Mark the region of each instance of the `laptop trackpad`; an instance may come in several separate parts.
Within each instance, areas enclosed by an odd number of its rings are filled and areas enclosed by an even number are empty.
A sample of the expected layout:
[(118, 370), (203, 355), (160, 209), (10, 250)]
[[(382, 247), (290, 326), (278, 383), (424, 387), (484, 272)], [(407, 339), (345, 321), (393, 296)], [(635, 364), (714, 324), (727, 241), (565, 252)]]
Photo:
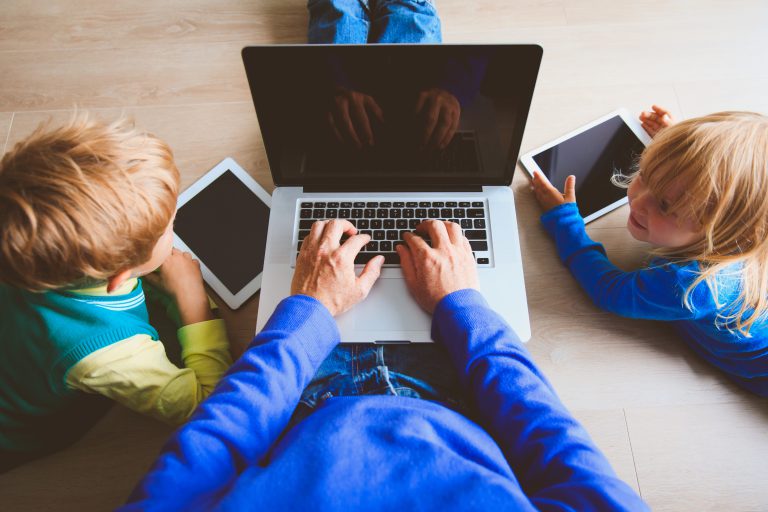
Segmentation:
[(431, 317), (419, 307), (408, 291), (404, 279), (379, 279), (365, 300), (357, 305), (349, 312), (344, 315), (343, 322), (349, 326), (353, 323), (355, 331), (424, 331), (429, 332), (431, 325)]

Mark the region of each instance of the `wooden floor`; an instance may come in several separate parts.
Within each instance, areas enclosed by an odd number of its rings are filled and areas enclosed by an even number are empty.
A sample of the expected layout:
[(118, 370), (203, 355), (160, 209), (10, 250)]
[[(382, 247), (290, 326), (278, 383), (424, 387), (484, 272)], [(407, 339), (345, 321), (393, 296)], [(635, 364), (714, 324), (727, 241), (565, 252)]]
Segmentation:
[[(167, 139), (175, 150), (185, 187), (227, 155), (233, 157), (270, 191), (272, 184), (239, 53), (249, 43), (305, 43), (307, 18), (304, 0), (196, 0), (108, 2), (93, 0), (5, 0), (0, 7), (0, 145), (7, 149), (45, 119), (64, 120), (75, 106), (88, 108), (109, 119), (125, 111), (135, 116), (139, 124)], [(539, 212), (520, 170), (514, 184), (533, 336), (528, 347), (567, 405), (584, 424), (620, 474), (657, 511), (768, 511), (768, 403), (745, 394), (687, 350), (664, 324), (621, 319), (595, 309), (556, 258), (553, 246), (538, 222)], [(768, 6), (765, 0), (437, 0), (446, 43), (535, 42), (544, 46), (544, 59), (522, 148), (528, 150), (622, 105), (637, 112), (656, 101), (685, 118), (727, 108), (768, 112)], [(75, 447), (0, 476), (0, 508), (7, 510), (107, 510), (121, 503), (171, 431), (117, 406)], [(623, 268), (640, 265), (648, 248), (632, 239), (625, 229), (626, 206), (589, 226), (589, 232)], [(242, 349), (254, 333), (258, 298), (233, 313), (223, 308), (232, 340)]]

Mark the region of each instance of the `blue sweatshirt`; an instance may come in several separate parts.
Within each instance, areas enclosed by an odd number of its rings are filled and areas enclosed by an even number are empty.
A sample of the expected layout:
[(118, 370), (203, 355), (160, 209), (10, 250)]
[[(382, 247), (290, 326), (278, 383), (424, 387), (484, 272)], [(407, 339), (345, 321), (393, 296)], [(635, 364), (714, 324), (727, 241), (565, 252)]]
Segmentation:
[(585, 225), (575, 203), (566, 203), (543, 214), (541, 220), (545, 228), (555, 241), (560, 258), (597, 306), (612, 313), (631, 318), (672, 321), (677, 330), (690, 347), (703, 358), (723, 371), (738, 384), (760, 396), (768, 396), (768, 317), (764, 317), (753, 324), (749, 336), (718, 326), (718, 316), (736, 304), (741, 288), (741, 276), (737, 267), (717, 275), (717, 300), (707, 284), (702, 282), (692, 291), (691, 300), (693, 308), (689, 309), (684, 303), (685, 293), (699, 275), (700, 267), (696, 262), (680, 264), (659, 258), (652, 259), (649, 267), (633, 272), (623, 272), (609, 261), (602, 245), (591, 240), (586, 233)]
[(636, 493), (618, 478), (580, 424), (568, 413), (511, 329), (474, 290), (460, 290), (441, 300), (433, 319), (433, 338), (446, 345), (477, 410), (478, 424), (434, 402), (395, 396), (331, 397), (301, 423), (283, 432), (305, 386), (309, 383), (319, 365), (340, 340), (334, 319), (318, 301), (305, 296), (292, 296), (282, 301), (264, 328), (189, 422), (178, 430), (122, 510), (266, 510), (270, 511), (431, 510), (648, 510)]

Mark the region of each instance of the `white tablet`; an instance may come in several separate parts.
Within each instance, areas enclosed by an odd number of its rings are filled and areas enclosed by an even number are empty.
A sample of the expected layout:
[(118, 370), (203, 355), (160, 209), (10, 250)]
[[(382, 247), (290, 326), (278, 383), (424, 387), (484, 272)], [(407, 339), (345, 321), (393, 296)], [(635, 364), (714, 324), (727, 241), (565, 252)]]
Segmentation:
[(614, 173), (627, 174), (631, 172), (637, 159), (651, 140), (641, 125), (639, 120), (625, 109), (619, 109), (522, 156), (520, 161), (532, 178), (535, 171), (541, 171), (555, 187), (562, 191), (567, 177), (572, 174), (576, 176), (576, 196), (579, 210), (585, 222), (589, 222), (627, 203), (626, 189), (613, 185), (611, 178)]
[(231, 158), (226, 158), (183, 192), (178, 198), (176, 218), (174, 224), (174, 244), (178, 249), (191, 252), (200, 263), (203, 278), (210, 285), (229, 307), (235, 309), (260, 289), (271, 203), (271, 196), (245, 171)]

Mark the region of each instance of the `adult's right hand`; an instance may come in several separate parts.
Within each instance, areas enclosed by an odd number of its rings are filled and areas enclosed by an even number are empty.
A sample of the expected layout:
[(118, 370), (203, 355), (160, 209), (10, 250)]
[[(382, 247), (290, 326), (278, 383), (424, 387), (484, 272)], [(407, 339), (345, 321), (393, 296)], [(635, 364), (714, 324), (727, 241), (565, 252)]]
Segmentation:
[(359, 150), (365, 146), (370, 147), (374, 145), (374, 136), (371, 118), (383, 124), (384, 120), (383, 111), (373, 97), (363, 93), (342, 87), (337, 87), (334, 96), (331, 110), (327, 116), (328, 122), (337, 139), (343, 143), (352, 144)]
[[(379, 275), (385, 258), (378, 256), (368, 262), (359, 277), (355, 274), (354, 259), (360, 251), (370, 240), (370, 235), (358, 235), (355, 227), (347, 220), (336, 219), (328, 221), (318, 221), (313, 224), (309, 233), (303, 240), (301, 250), (297, 259), (295, 271), (291, 286), (291, 294), (302, 294), (316, 298), (335, 316), (348, 310), (366, 297)], [(340, 244), (342, 233), (350, 236), (344, 243)]]
[(416, 229), (427, 233), (432, 243), (432, 248), (421, 238), (410, 233), (404, 235), (406, 244), (397, 246), (404, 278), (411, 293), (422, 308), (431, 314), (440, 300), (452, 292), (468, 288), (479, 289), (479, 284), (475, 261), (470, 244), (463, 234), (460, 227), (457, 223), (429, 220), (420, 224)]

